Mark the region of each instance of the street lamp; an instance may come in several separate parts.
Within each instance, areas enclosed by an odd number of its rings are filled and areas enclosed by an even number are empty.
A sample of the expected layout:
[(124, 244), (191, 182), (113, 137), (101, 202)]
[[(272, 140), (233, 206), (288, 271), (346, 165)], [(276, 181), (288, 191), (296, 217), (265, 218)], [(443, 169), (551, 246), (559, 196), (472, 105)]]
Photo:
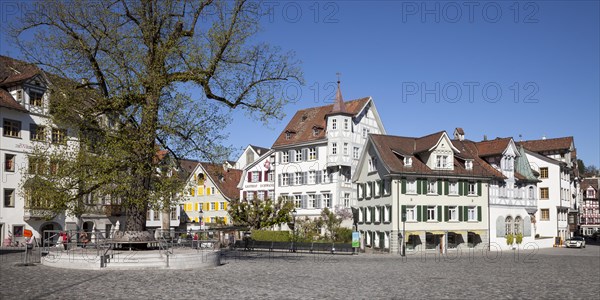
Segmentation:
[(405, 243), (406, 235), (405, 227), (406, 217), (406, 211), (405, 211), (403, 212), (402, 213), (402, 218), (403, 228), (402, 237), (401, 254), (403, 256), (405, 256), (406, 246), (406, 241)]
[(291, 211), (293, 219), (292, 221), (293, 229), (292, 244), (291, 251), (295, 252), (295, 247), (294, 243), (296, 238), (296, 227), (295, 227), (297, 212), (295, 208)]

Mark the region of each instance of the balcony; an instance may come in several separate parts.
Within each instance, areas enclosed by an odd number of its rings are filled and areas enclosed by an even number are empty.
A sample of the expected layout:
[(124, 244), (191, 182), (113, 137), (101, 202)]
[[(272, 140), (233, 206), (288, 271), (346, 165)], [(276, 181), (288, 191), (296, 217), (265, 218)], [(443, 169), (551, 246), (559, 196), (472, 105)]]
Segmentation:
[(25, 221), (41, 219), (45, 219), (54, 217), (55, 213), (48, 209), (40, 208), (26, 208), (24, 209), (24, 213), (23, 220)]

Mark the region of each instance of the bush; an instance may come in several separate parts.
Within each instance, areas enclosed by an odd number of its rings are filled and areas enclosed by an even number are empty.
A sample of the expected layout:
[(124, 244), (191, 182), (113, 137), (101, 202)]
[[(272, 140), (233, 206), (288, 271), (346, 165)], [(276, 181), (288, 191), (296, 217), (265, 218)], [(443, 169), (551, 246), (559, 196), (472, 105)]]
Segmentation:
[(252, 230), (251, 236), (253, 240), (260, 241), (265, 241), (286, 242), (291, 241), (291, 236), (289, 232), (287, 231), (279, 231), (257, 230)]
[(523, 240), (523, 235), (520, 233), (516, 235), (516, 242), (517, 244), (521, 244)]
[(506, 241), (507, 245), (512, 245), (514, 240), (514, 236), (511, 234), (507, 234), (506, 237)]
[(352, 241), (352, 229), (348, 228), (338, 228), (336, 231), (335, 235), (336, 237), (335, 242), (347, 243), (351, 243)]

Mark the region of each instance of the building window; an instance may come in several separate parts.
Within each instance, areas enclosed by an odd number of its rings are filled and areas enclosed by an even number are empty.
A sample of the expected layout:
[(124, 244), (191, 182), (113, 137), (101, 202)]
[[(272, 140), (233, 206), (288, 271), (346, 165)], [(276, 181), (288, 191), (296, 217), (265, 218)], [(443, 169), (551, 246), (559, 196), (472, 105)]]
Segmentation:
[(384, 179), (384, 187), (383, 194), (387, 196), (388, 195), (390, 195), (391, 191), (391, 181), (390, 179), (386, 179), (385, 181)]
[(303, 183), (303, 173), (301, 172), (296, 172), (294, 178), (294, 184), (297, 185), (302, 185)]
[(15, 207), (15, 190), (13, 189), (4, 189), (4, 207)]
[(355, 159), (359, 159), (359, 148), (357, 147), (353, 147), (353, 158)]
[(449, 194), (452, 195), (458, 195), (458, 182), (449, 182)]
[(474, 206), (469, 206), (468, 209), (467, 213), (468, 217), (468, 221), (477, 221), (477, 208)]
[(458, 221), (458, 208), (455, 206), (450, 206), (448, 209), (448, 220), (451, 221)]
[(309, 151), (309, 158), (307, 159), (312, 160), (316, 160), (317, 158), (317, 156), (316, 147), (311, 147), (313, 148), (309, 148), (308, 153)]
[(586, 190), (586, 197), (589, 198), (595, 198), (595, 190), (591, 187)]
[(215, 209), (216, 211), (215, 203), (216, 202), (210, 202), (210, 210), (214, 211)]
[(368, 171), (371, 172), (376, 171), (377, 169), (377, 158), (372, 156), (371, 156), (369, 160), (368, 161)]
[(251, 178), (251, 182), (259, 182), (259, 172), (255, 171), (253, 172), (252, 173)]
[(275, 171), (272, 170), (268, 171), (268, 182), (274, 182), (274, 172)]
[(28, 170), (29, 174), (45, 175), (45, 161), (43, 158), (34, 156), (30, 156), (29, 158), (28, 156)]
[(295, 151), (295, 162), (301, 162), (303, 159), (302, 152), (299, 148), (299, 150)]
[(323, 207), (331, 208), (331, 194), (327, 193), (322, 195)]
[(288, 163), (289, 161), (289, 153), (287, 151), (283, 151), (285, 152), (282, 152), (282, 163)]
[(404, 166), (409, 167), (413, 166), (412, 165), (412, 158), (410, 157), (404, 157), (403, 160)]
[(302, 195), (294, 195), (294, 206), (297, 208), (301, 208), (302, 204)]
[(448, 155), (437, 155), (436, 158), (436, 168), (446, 168), (448, 167), (448, 163), (449, 159), (448, 160)]
[(30, 105), (40, 107), (43, 105), (43, 100), (42, 102), (43, 97), (43, 93), (36, 92), (34, 91), (30, 91), (29, 94), (29, 101)]
[(430, 180), (429, 182), (428, 180), (427, 193), (430, 194), (437, 194), (437, 181), (434, 181)]
[(317, 128), (313, 128), (313, 136), (318, 136), (319, 132), (319, 129)]
[(406, 190), (407, 194), (416, 194), (417, 192), (417, 184), (416, 180), (412, 179), (411, 180), (407, 180), (407, 188)]
[(545, 179), (549, 178), (548, 177), (548, 169), (547, 167), (544, 167), (540, 168), (540, 178)]
[(21, 126), (21, 122), (19, 121), (12, 120), (8, 119), (4, 119), (3, 128), (3, 136), (10, 137), (20, 137)]
[(390, 220), (391, 214), (391, 206), (385, 206), (384, 209), (384, 222), (391, 222), (391, 218)]
[(468, 195), (470, 195), (472, 196), (477, 194), (477, 186), (475, 182), (469, 182), (468, 185)]
[(514, 233), (515, 235), (523, 233), (522, 232), (522, 224), (523, 226), (522, 218), (519, 216), (518, 215), (515, 219), (514, 224)]
[(541, 219), (542, 221), (546, 221), (550, 220), (550, 216), (549, 209), (541, 209), (540, 211), (541, 215)]
[(50, 167), (49, 169), (50, 175), (58, 175), (60, 170), (60, 161), (56, 160), (51, 160), (50, 163)]
[(417, 211), (415, 207), (416, 206), (407, 206), (406, 209), (406, 221), (417, 221), (417, 217), (416, 215)]
[(427, 221), (437, 221), (437, 213), (436, 206), (427, 206)]
[(466, 160), (465, 163), (465, 169), (468, 170), (472, 170), (473, 168), (473, 162), (470, 160)]
[(529, 199), (534, 199), (535, 195), (534, 194), (534, 190), (533, 186), (530, 186), (528, 189)]
[(545, 188), (540, 188), (540, 199), (545, 199), (545, 200), (549, 199), (549, 188), (547, 187), (543, 187)]
[(308, 194), (308, 199), (307, 208), (317, 208), (316, 197), (316, 195), (314, 194)]
[(45, 127), (34, 124), (30, 124), (30, 140), (35, 141), (46, 141), (45, 131)]
[(507, 216), (505, 219), (505, 235), (512, 234), (513, 230), (513, 220), (511, 216)]
[(52, 128), (52, 140), (51, 138), (52, 143), (59, 144), (65, 144), (66, 142), (66, 130), (62, 129), (54, 128)]
[(349, 208), (350, 206), (350, 193), (344, 193), (343, 200), (343, 205), (344, 207)]
[(5, 154), (4, 167), (4, 171), (9, 172), (14, 172), (15, 170), (16, 159), (16, 155), (12, 154)]
[(308, 184), (315, 184), (316, 182), (316, 171), (314, 170), (312, 170), (308, 172)]
[(367, 138), (368, 135), (370, 131), (368, 128), (363, 127), (362, 134), (363, 138)]
[(337, 144), (336, 142), (332, 142), (332, 154), (335, 155), (337, 154)]
[(291, 132), (286, 132), (285, 135), (285, 139), (288, 140), (291, 138)]
[(23, 237), (24, 230), (24, 226), (22, 225), (13, 225), (13, 237)]
[(344, 119), (344, 130), (347, 130), (345, 131), (349, 130), (349, 121), (348, 119)]
[(336, 119), (332, 119), (332, 129), (335, 130), (337, 129), (337, 121)]
[(377, 223), (381, 221), (380, 218), (380, 207), (376, 206), (375, 208), (374, 206), (374, 222), (376, 222)]
[(171, 208), (170, 211), (170, 219), (173, 220), (177, 220), (177, 208)]
[(349, 155), (348, 150), (348, 143), (344, 143), (343, 146), (343, 153), (345, 156)]

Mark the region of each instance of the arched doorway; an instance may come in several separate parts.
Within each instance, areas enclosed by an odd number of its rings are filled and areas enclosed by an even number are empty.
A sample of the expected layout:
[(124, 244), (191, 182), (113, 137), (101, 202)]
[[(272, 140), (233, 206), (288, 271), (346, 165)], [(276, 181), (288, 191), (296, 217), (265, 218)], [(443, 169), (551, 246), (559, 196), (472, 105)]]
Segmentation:
[(45, 240), (47, 242), (45, 243), (49, 246), (55, 245), (57, 240), (58, 240), (58, 235), (56, 231), (58, 231), (62, 230), (62, 226), (55, 222), (49, 222), (41, 225), (40, 228), (39, 233), (40, 233), (42, 237), (42, 241), (39, 242), (43, 244)]
[(89, 235), (93, 230), (94, 226), (94, 222), (90, 221), (86, 221), (85, 223), (84, 221), (82, 228), (83, 226), (83, 231), (85, 231)]

